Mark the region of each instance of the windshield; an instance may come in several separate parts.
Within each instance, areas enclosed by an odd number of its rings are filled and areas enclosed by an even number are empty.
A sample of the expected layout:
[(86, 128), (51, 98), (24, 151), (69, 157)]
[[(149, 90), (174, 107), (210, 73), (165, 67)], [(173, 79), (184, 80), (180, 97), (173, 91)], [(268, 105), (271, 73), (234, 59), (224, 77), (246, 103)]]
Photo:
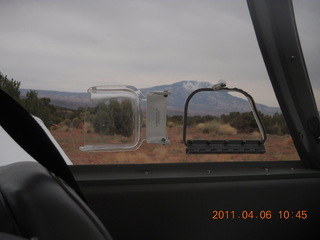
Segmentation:
[[(0, 40), (0, 73), (21, 82), (21, 98), (28, 99), (35, 97), (44, 98), (42, 105), (48, 104), (58, 106), (48, 121), (48, 127), (74, 164), (121, 163), (141, 163), (223, 161), (258, 161), (297, 160), (298, 156), (284, 121), (270, 82), (257, 42), (247, 6), (246, 1), (141, 1), (109, 1), (76, 1), (23, 2), (9, 1), (1, 5), (0, 13), (0, 25), (2, 33)], [(241, 88), (253, 96), (267, 129), (268, 137), (265, 154), (186, 155), (182, 137), (182, 119), (184, 103), (187, 95), (198, 88), (210, 86), (217, 83), (220, 79), (224, 79), (229, 87)], [(101, 85), (128, 85), (137, 87), (145, 93), (154, 90), (169, 90), (167, 128), (170, 145), (151, 145), (144, 142), (139, 150), (133, 152), (115, 153), (89, 153), (78, 151), (84, 143), (84, 135), (96, 133), (95, 122), (85, 123), (85, 113), (94, 116), (98, 109), (86, 110), (88, 94), (85, 93), (89, 87)], [(243, 100), (243, 96), (231, 93), (228, 98), (202, 95), (194, 99), (190, 110), (188, 135), (194, 138), (251, 139), (262, 139), (259, 130), (252, 118), (249, 105)], [(311, 78), (317, 79), (319, 68), (314, 63), (311, 72)], [(319, 102), (319, 80), (314, 80), (315, 93)], [(36, 90), (38, 95), (33, 92), (28, 92), (30, 88)], [(120, 137), (118, 141), (127, 141)]]

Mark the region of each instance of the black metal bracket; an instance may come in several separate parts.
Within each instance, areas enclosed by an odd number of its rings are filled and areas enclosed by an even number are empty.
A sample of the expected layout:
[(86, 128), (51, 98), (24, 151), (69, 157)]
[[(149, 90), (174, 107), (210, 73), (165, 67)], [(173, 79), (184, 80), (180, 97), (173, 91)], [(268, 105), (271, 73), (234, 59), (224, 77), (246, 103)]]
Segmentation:
[(251, 153), (256, 154), (265, 153), (265, 148), (263, 142), (258, 140), (187, 140), (187, 145), (186, 154), (219, 154), (223, 153), (230, 154), (235, 154), (235, 153), (239, 154), (243, 153), (246, 154)]
[[(265, 153), (265, 149), (264, 144), (267, 138), (266, 130), (262, 121), (259, 115), (254, 101), (251, 95), (241, 89), (235, 88), (227, 88), (225, 83), (219, 83), (210, 88), (201, 88), (196, 90), (190, 94), (186, 101), (184, 111), (183, 136), (183, 140), (186, 147), (186, 154), (213, 154), (238, 153)], [(242, 94), (247, 98), (252, 110), (252, 112), (256, 121), (262, 137), (262, 139), (258, 140), (187, 140), (186, 137), (187, 123), (188, 109), (189, 103), (192, 97), (196, 94), (205, 91), (219, 91), (234, 92), (238, 92)]]

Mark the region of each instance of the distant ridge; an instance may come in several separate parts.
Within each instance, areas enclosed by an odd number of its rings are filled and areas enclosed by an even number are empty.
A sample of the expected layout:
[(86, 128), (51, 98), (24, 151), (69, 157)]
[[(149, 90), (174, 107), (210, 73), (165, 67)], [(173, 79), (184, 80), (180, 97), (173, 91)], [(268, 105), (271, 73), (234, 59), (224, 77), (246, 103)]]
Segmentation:
[[(251, 111), (250, 107), (247, 101), (241, 98), (232, 95), (226, 92), (203, 92), (195, 95), (192, 99), (189, 106), (189, 115), (214, 115), (218, 116), (222, 114), (227, 114), (231, 112), (246, 112)], [(213, 85), (207, 82), (189, 81), (182, 81), (167, 85), (163, 85), (147, 88), (140, 89), (142, 93), (146, 96), (147, 92), (152, 91), (162, 91), (167, 90), (171, 92), (171, 93), (168, 99), (168, 105), (167, 109), (169, 115), (182, 115), (185, 102), (190, 93), (199, 88), (209, 88)], [(67, 108), (74, 109), (81, 107), (90, 105), (90, 94), (88, 93), (64, 92), (58, 91), (37, 90), (39, 98), (46, 97), (51, 98), (51, 104)], [(272, 115), (277, 112), (280, 112), (280, 108), (273, 107), (269, 107), (265, 105), (256, 103), (258, 110), (265, 114)], [(28, 90), (22, 88), (21, 95), (23, 98)]]
[[(36, 90), (34, 91), (38, 92), (38, 96), (39, 98), (46, 97), (51, 99), (51, 104), (58, 106), (67, 108), (72, 109), (76, 109), (79, 107), (85, 106), (89, 106), (90, 104), (90, 94), (88, 93), (68, 92), (57, 91), (43, 90)], [(21, 93), (21, 97), (24, 98), (29, 90), (25, 89), (21, 89), (20, 91)]]

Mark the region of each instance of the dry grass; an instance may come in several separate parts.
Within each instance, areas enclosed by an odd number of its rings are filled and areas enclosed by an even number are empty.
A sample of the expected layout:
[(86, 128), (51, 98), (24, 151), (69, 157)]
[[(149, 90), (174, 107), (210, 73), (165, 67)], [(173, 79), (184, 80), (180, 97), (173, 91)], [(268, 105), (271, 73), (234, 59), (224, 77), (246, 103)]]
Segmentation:
[(171, 128), (175, 126), (175, 123), (171, 121), (170, 121), (168, 122), (167, 123), (167, 127)]
[(200, 130), (203, 133), (210, 134), (208, 133), (215, 134), (216, 134), (220, 126), (220, 123), (215, 121), (211, 121), (211, 122), (204, 123), (200, 123), (196, 125), (196, 129)]
[(250, 138), (255, 139), (261, 139), (262, 136), (261, 136), (260, 132), (255, 131), (250, 134)]
[(207, 134), (216, 135), (220, 135), (218, 136), (225, 135), (236, 135), (238, 130), (229, 125), (231, 124), (221, 124), (220, 122), (216, 121), (209, 121), (211, 122), (201, 123), (197, 124), (195, 128), (203, 133)]
[(220, 135), (237, 135), (237, 129), (233, 128), (235, 127), (230, 126), (230, 124), (224, 124), (220, 125), (220, 126), (217, 132), (219, 136)]
[(82, 130), (86, 133), (89, 133), (94, 132), (94, 128), (93, 127), (90, 123), (86, 122), (83, 124), (83, 126)]

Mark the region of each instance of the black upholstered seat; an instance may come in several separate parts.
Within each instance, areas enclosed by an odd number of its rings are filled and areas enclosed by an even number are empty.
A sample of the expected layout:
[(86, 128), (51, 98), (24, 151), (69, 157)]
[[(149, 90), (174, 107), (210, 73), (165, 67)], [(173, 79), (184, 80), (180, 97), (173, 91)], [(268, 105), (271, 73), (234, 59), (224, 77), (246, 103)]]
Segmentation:
[[(69, 240), (73, 239), (82, 240), (101, 240), (112, 239), (110, 235), (103, 225), (95, 215), (70, 187), (54, 176), (46, 169), (36, 162), (20, 162), (1, 167), (0, 168), (0, 232), (17, 235), (28, 239), (35, 237), (40, 240)], [(0, 240), (5, 236), (0, 234)]]

